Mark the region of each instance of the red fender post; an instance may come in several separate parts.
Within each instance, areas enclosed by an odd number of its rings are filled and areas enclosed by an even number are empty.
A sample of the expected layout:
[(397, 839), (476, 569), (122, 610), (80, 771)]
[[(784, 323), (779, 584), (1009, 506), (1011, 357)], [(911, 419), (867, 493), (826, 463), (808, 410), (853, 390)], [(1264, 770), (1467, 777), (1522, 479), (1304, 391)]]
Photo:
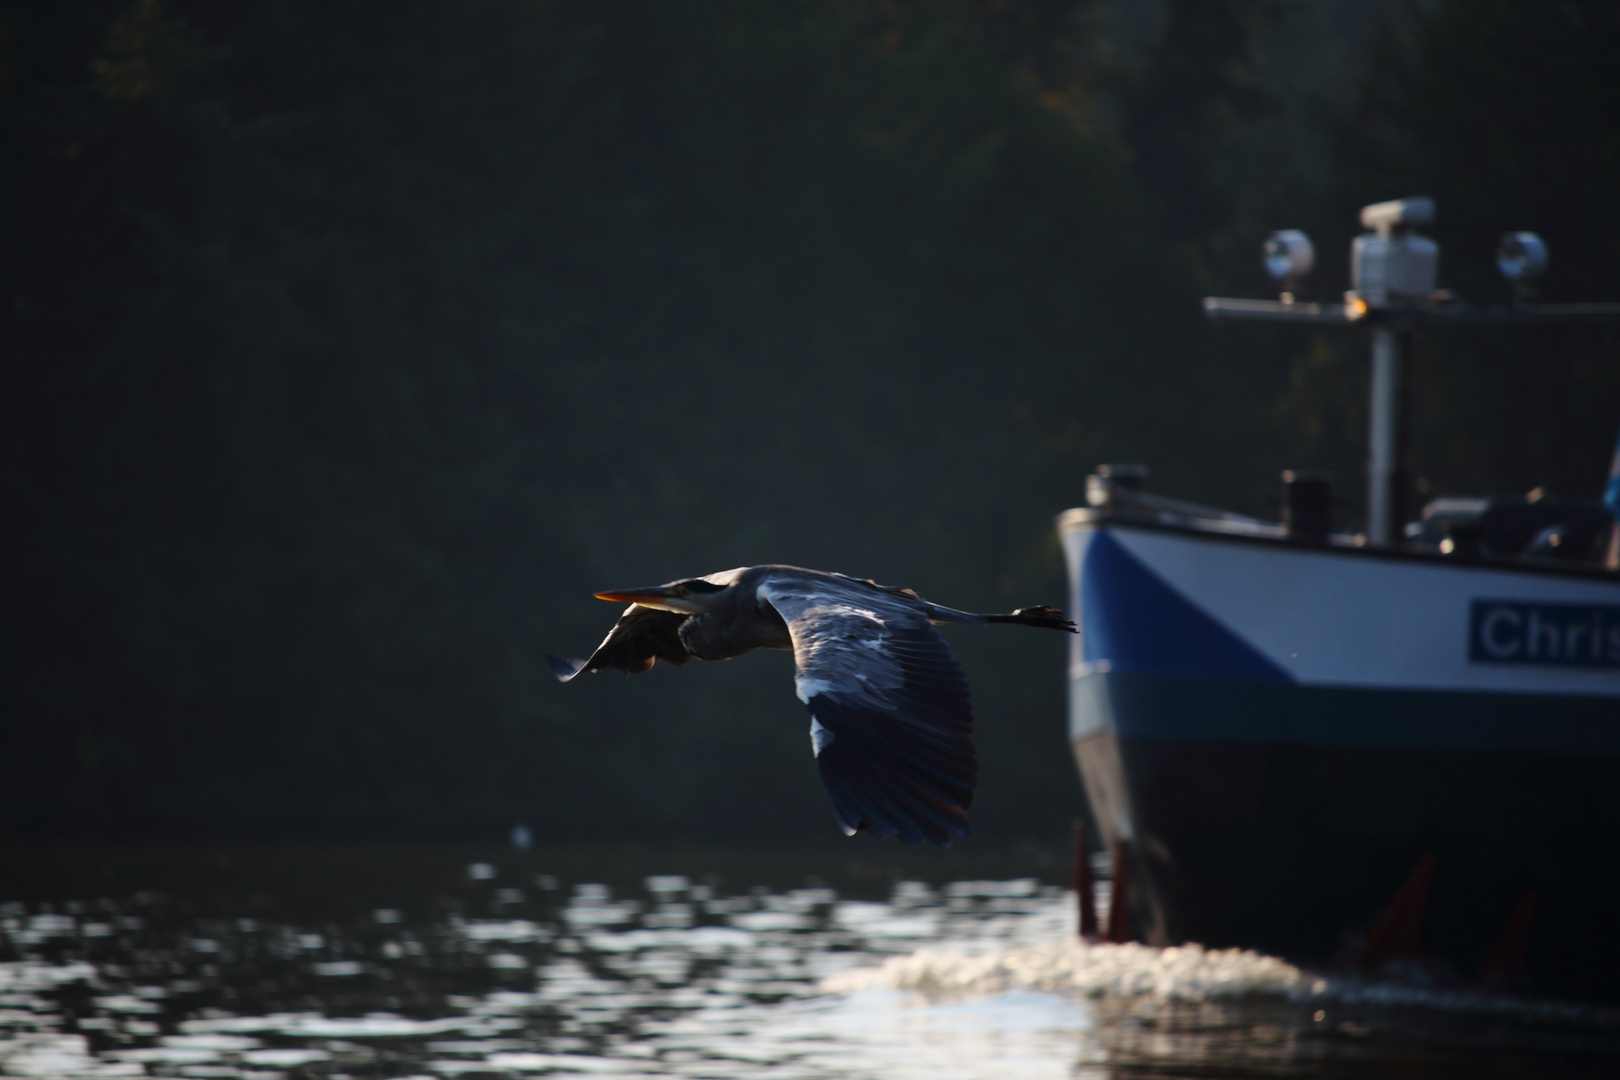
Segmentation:
[(1092, 942), (1097, 941), (1099, 930), (1090, 857), (1084, 821), (1077, 818), (1073, 824), (1073, 884), (1077, 896), (1079, 936), (1085, 941)]
[(1125, 839), (1116, 839), (1113, 849), (1111, 895), (1106, 941), (1117, 944), (1122, 944), (1132, 940), (1129, 911), (1130, 874), (1129, 849)]

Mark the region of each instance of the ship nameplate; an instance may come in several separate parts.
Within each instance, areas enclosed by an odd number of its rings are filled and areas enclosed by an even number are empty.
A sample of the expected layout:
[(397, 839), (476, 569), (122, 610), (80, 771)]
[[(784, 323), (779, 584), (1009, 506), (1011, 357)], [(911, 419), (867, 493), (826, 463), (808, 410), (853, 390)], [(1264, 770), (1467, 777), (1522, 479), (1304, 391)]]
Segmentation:
[(1473, 599), (1470, 606), (1468, 656), (1471, 662), (1493, 664), (1523, 664), (1586, 668), (1620, 668), (1620, 605), (1575, 604), (1509, 599)]

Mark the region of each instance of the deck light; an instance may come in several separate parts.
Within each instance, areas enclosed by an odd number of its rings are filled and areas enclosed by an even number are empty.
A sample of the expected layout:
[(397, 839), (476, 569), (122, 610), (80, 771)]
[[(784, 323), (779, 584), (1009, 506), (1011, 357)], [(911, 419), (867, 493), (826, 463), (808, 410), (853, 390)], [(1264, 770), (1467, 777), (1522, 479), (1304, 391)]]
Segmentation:
[(1535, 232), (1522, 231), (1503, 234), (1497, 253), (1497, 268), (1513, 288), (1516, 301), (1525, 301), (1533, 296), (1536, 280), (1544, 274), (1548, 265), (1548, 251), (1544, 242)]
[(1299, 280), (1309, 273), (1314, 264), (1314, 248), (1306, 233), (1296, 229), (1273, 231), (1263, 245), (1263, 258), (1267, 273), (1283, 286), (1282, 300), (1292, 302), (1294, 290)]

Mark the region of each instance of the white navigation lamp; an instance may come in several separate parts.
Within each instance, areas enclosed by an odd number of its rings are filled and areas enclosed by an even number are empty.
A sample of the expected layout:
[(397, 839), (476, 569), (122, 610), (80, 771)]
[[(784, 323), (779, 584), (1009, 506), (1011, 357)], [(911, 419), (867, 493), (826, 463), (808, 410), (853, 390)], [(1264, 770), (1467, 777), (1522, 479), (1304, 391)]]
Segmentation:
[(1282, 286), (1281, 300), (1285, 303), (1293, 303), (1296, 285), (1314, 267), (1314, 248), (1308, 236), (1302, 231), (1295, 229), (1273, 231), (1263, 245), (1263, 261), (1268, 274)]
[(1534, 232), (1521, 231), (1503, 234), (1497, 253), (1497, 268), (1513, 288), (1515, 301), (1521, 303), (1534, 297), (1537, 280), (1546, 272), (1548, 264), (1548, 250), (1543, 240)]

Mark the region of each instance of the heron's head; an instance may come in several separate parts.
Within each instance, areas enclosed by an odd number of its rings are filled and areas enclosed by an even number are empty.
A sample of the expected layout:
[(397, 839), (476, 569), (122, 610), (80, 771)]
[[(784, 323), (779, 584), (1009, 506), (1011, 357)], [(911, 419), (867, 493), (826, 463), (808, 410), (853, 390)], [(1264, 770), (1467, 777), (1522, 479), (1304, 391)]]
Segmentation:
[(729, 585), (716, 583), (705, 578), (694, 578), (654, 587), (609, 591), (595, 594), (598, 599), (636, 604), (656, 609), (695, 615), (707, 612)]

